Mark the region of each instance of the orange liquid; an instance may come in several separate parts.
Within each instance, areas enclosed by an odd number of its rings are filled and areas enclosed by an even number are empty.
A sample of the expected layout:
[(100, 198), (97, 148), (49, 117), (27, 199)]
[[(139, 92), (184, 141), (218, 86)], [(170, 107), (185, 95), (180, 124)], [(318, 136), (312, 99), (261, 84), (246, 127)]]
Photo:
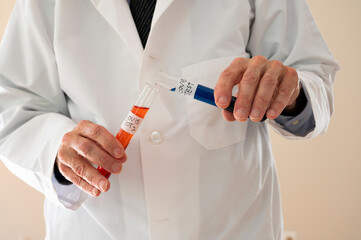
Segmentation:
[[(126, 149), (131, 140), (133, 136), (133, 135), (127, 132), (122, 129), (120, 129), (120, 130), (116, 136), (116, 137), (125, 149)], [(133, 106), (133, 107), (131, 110), (132, 113), (141, 118), (144, 118), (149, 109), (149, 108), (140, 107), (136, 106)]]
[[(126, 149), (130, 142), (130, 141), (134, 135), (127, 132), (122, 129), (120, 129), (120, 130), (116, 136), (117, 140), (121, 143), (124, 148), (125, 149)], [(134, 106), (133, 106), (131, 110), (132, 113), (141, 118), (144, 118), (147, 113), (149, 109), (149, 108)], [(101, 174), (107, 178), (111, 177), (110, 176), (110, 173), (103, 168), (99, 166), (98, 169), (98, 170)]]

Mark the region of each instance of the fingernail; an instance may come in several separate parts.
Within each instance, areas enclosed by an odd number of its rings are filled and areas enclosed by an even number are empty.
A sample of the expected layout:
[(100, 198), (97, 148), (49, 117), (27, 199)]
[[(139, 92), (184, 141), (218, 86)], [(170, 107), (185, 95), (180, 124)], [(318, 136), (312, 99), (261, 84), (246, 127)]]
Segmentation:
[(257, 119), (260, 118), (260, 112), (257, 108), (253, 108), (255, 109), (252, 109), (250, 116), (253, 118)]
[(92, 191), (93, 196), (97, 196), (98, 192), (99, 191), (95, 188), (93, 188)]
[(236, 116), (239, 120), (243, 120), (247, 119), (247, 114), (245, 110), (243, 109), (238, 109), (235, 114)]
[(218, 104), (223, 106), (227, 104), (227, 98), (224, 96), (220, 96), (218, 100)]
[(121, 169), (121, 163), (117, 161), (118, 162), (115, 162), (112, 166), (112, 170), (114, 173), (118, 173)]
[(114, 151), (114, 157), (116, 158), (120, 158), (121, 157), (123, 153), (122, 149), (119, 148), (115, 148)]
[(275, 117), (276, 113), (275, 110), (271, 109), (267, 111), (267, 114), (271, 116), (271, 117)]
[(107, 185), (106, 181), (102, 180), (104, 181), (102, 181), (99, 183), (99, 187), (102, 191), (106, 191)]

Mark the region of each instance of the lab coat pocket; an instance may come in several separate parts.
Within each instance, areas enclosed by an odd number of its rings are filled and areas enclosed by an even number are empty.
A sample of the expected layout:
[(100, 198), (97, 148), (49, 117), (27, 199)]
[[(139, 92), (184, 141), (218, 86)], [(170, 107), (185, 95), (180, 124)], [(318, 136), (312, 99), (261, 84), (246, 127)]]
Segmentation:
[[(245, 138), (247, 127), (247, 122), (228, 122), (223, 118), (221, 109), (211, 105), (189, 98), (187, 98), (186, 101), (187, 111), (190, 133), (190, 135), (206, 149), (209, 150), (216, 150), (243, 141)], [(214, 88), (221, 74), (230, 64), (235, 57), (227, 57), (208, 60), (193, 65), (187, 66), (181, 69), (182, 78), (186, 79), (192, 82), (207, 86), (207, 87)]]

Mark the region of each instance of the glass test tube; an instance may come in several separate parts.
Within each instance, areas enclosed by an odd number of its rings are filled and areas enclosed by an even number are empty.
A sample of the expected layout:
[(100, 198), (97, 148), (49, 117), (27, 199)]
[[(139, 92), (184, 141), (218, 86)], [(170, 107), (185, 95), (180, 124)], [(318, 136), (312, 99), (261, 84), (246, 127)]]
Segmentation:
[[(125, 150), (136, 132), (141, 123), (148, 111), (151, 105), (158, 93), (159, 89), (156, 87), (149, 84), (145, 84), (145, 86), (142, 91), (129, 113), (122, 123), (120, 130), (116, 136), (117, 140), (121, 143)], [(101, 174), (107, 178), (110, 178), (110, 173), (103, 168), (99, 166), (98, 170)]]

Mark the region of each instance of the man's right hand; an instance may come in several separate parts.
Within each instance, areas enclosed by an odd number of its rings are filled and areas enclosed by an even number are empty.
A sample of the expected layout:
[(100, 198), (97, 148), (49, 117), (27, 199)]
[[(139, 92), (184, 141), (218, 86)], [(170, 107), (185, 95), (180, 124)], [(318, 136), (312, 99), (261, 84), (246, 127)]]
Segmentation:
[(103, 127), (88, 121), (84, 120), (79, 122), (75, 128), (70, 132), (66, 133), (63, 138), (57, 156), (56, 163), (60, 172), (65, 178), (73, 183), (92, 196), (99, 196), (101, 192), (107, 192), (110, 186), (108, 179), (101, 175), (92, 164), (102, 167), (109, 172), (116, 174), (120, 173), (123, 164), (127, 158), (122, 145), (112, 134)]

